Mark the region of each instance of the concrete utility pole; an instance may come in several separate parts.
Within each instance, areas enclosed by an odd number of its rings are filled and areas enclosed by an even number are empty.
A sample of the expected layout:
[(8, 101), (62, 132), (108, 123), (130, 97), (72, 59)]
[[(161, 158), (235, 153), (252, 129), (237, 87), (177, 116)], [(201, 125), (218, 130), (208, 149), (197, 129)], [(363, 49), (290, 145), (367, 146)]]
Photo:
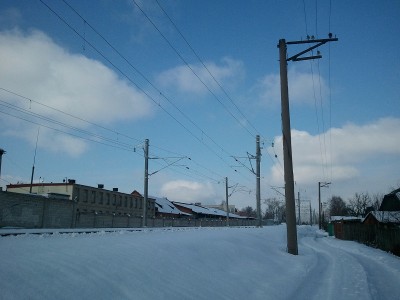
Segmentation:
[(40, 126), (38, 129), (36, 144), (35, 148), (33, 164), (32, 169), (31, 175), (30, 188), (30, 193), (32, 193), (33, 179), (34, 175), (35, 165), (37, 149), (39, 135), (40, 131)]
[(327, 187), (332, 183), (328, 182), (318, 182), (318, 195), (319, 211), (319, 229), (322, 229), (321, 210), (322, 212), (321, 195), (321, 187)]
[(144, 179), (144, 195), (143, 204), (143, 212), (142, 227), (146, 227), (147, 225), (147, 212), (148, 192), (148, 180), (149, 176), (148, 169), (149, 149), (149, 140), (145, 138), (144, 153), (145, 162)]
[(298, 225), (301, 225), (300, 209), (300, 192), (298, 192)]
[(261, 160), (260, 141), (260, 137), (258, 134), (256, 137), (256, 191), (257, 209), (258, 227), (262, 227), (262, 216), (261, 209), (260, 190), (260, 164)]
[[(278, 49), (279, 47), (280, 72), (281, 92), (282, 130), (284, 162), (285, 195), (286, 203), (287, 244), (287, 250), (289, 254), (298, 255), (298, 249), (297, 236), (295, 208), (294, 183), (291, 138), (290, 113), (289, 110), (289, 98), (288, 87), (287, 64), (288, 61), (297, 61), (315, 59), (323, 57), (318, 53), (316, 56), (300, 57), (304, 54), (330, 41), (337, 41), (337, 38), (332, 38), (331, 32), (329, 35), (329, 39), (316, 39), (301, 41), (288, 42), (284, 39), (279, 40)], [(316, 44), (301, 52), (291, 57), (287, 58), (287, 44)]]
[(6, 152), (4, 149), (0, 148), (0, 180), (1, 178), (1, 172), (2, 162), (2, 158), (3, 154), (7, 153)]
[(229, 226), (229, 204), (228, 200), (229, 198), (228, 187), (229, 189), (228, 184), (228, 177), (226, 177), (225, 180), (225, 188), (226, 204), (226, 216), (227, 226)]

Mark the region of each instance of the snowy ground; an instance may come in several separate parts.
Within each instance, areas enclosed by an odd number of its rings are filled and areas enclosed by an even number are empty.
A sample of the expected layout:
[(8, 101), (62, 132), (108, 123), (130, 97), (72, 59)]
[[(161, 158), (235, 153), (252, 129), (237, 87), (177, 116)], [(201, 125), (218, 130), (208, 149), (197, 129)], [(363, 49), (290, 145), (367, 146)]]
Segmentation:
[(0, 299), (232, 299), (400, 299), (400, 259), (393, 255), (352, 242), (343, 241), (321, 235), (313, 228), (304, 225), (298, 229), (299, 241), (299, 256), (294, 256), (286, 253), (286, 226), (272, 226), (261, 228), (241, 228), (157, 229), (132, 232), (121, 231), (113, 233), (102, 232), (86, 234), (77, 233), (10, 236), (0, 238)]

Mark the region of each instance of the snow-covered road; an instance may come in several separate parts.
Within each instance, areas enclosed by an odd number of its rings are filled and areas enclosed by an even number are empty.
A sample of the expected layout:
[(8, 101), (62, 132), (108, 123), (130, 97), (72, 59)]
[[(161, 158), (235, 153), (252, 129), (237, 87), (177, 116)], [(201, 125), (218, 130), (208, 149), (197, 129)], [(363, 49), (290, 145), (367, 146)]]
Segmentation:
[(299, 256), (294, 256), (286, 253), (286, 227), (282, 225), (262, 228), (240, 228), (156, 229), (133, 232), (120, 231), (112, 233), (101, 232), (86, 234), (25, 235), (0, 237), (0, 299), (248, 299), (400, 299), (400, 259), (390, 254), (352, 242), (339, 240), (321, 235), (315, 228), (303, 226), (298, 229), (299, 245)]
[(400, 283), (400, 272), (397, 257), (393, 264), (392, 257), (381, 251), (363, 246), (353, 242), (344, 241), (323, 237), (316, 233), (306, 234), (303, 230), (299, 232), (303, 235), (300, 241), (300, 247), (305, 255), (316, 258), (309, 265), (308, 275), (300, 282), (299, 287), (295, 292), (294, 298), (307, 299), (400, 299), (399, 287)]

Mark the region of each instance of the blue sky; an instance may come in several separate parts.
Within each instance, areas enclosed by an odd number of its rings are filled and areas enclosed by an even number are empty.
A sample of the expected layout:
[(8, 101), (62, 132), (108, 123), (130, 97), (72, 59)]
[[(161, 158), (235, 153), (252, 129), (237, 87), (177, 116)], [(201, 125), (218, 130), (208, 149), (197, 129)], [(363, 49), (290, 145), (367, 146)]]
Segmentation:
[[(67, 177), (88, 185), (105, 184), (106, 188), (118, 187), (122, 192), (143, 191), (144, 160), (142, 147), (144, 139), (150, 139), (150, 173), (149, 194), (187, 202), (220, 203), (225, 197), (224, 177), (228, 177), (233, 193), (229, 202), (239, 208), (249, 205), (255, 207), (255, 179), (246, 153), (255, 154), (255, 135), (260, 134), (262, 143), (261, 198), (282, 197), (272, 187), (283, 187), (283, 165), (281, 135), (278, 42), (282, 37), (289, 41), (305, 39), (307, 34), (325, 39), (330, 31), (340, 39), (320, 48), (323, 59), (315, 61), (288, 62), (295, 186), (296, 192), (316, 205), (318, 181), (333, 182), (328, 189), (323, 189), (323, 202), (335, 194), (347, 199), (357, 192), (385, 193), (400, 185), (399, 163), (400, 159), (400, 69), (398, 31), (400, 27), (400, 1), (394, 1), (285, 1), (113, 1), (35, 0), (31, 1), (0, 1), (0, 147), (8, 151), (3, 157), (1, 184), (29, 182), (38, 137), (34, 181), (60, 182)], [(287, 54), (294, 55), (305, 47), (290, 45)]]

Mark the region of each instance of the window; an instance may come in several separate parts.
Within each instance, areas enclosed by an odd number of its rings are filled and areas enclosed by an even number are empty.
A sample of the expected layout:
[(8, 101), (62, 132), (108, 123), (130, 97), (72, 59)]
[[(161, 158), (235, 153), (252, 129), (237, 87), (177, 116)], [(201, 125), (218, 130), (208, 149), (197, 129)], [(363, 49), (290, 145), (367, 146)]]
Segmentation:
[(101, 191), (99, 194), (99, 204), (103, 204), (103, 194)]
[(116, 195), (113, 195), (113, 199), (112, 204), (115, 205), (116, 205)]
[(119, 199), (118, 206), (121, 207), (122, 207), (122, 197), (120, 194)]
[(90, 202), (95, 203), (96, 203), (96, 191), (92, 191), (91, 194), (91, 199), (92, 201)]
[(133, 208), (133, 200), (134, 199), (130, 198), (130, 208)]
[(80, 195), (81, 197), (80, 193), (80, 189), (78, 188), (76, 188), (75, 193), (76, 196), (71, 200), (73, 200), (79, 202), (80, 200)]
[(106, 204), (109, 205), (110, 205), (110, 194), (107, 194), (106, 196), (107, 200)]
[(88, 196), (89, 198), (88, 190), (86, 189), (82, 192), (84, 192), (83, 202), (88, 202)]
[(128, 205), (127, 201), (128, 202), (127, 196), (125, 196), (124, 199), (124, 207), (127, 207)]
[(138, 200), (139, 199), (135, 198), (135, 208), (138, 208)]

